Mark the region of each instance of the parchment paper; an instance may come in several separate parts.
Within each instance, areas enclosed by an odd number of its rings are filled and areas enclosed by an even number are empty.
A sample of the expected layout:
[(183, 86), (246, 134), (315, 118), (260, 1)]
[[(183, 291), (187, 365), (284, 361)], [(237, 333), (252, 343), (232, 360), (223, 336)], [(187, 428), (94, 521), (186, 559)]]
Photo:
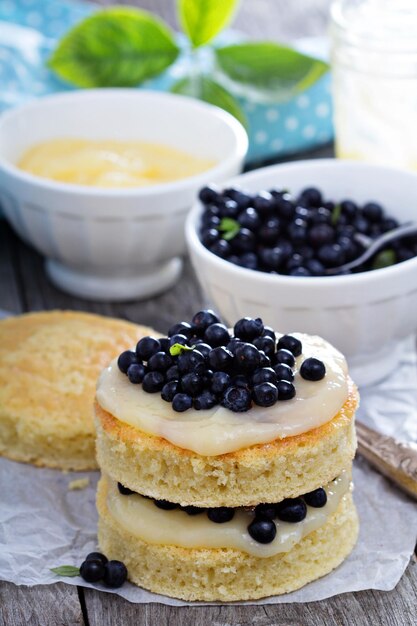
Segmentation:
[[(184, 605), (191, 604), (148, 592), (128, 583), (118, 590), (110, 590), (99, 584), (91, 585), (79, 578), (59, 578), (49, 568), (65, 564), (79, 566), (87, 553), (97, 549), (95, 495), (98, 473), (64, 473), (0, 459), (0, 579), (23, 585), (33, 585), (54, 583), (60, 580), (69, 584), (97, 588), (110, 593), (116, 593), (135, 603), (158, 602), (171, 605)], [(332, 573), (292, 593), (247, 604), (263, 604), (317, 601), (340, 593), (370, 589), (390, 590), (395, 587), (404, 571), (414, 550), (417, 534), (417, 505), (377, 473), (360, 457), (354, 464), (355, 499), (361, 522), (360, 536), (356, 547), (346, 561)], [(372, 427), (402, 439), (417, 441), (417, 366), (414, 344), (411, 340), (402, 360), (401, 365), (390, 378), (375, 386), (362, 390), (358, 418)], [(86, 489), (71, 492), (67, 487), (72, 480), (87, 476), (91, 482)]]

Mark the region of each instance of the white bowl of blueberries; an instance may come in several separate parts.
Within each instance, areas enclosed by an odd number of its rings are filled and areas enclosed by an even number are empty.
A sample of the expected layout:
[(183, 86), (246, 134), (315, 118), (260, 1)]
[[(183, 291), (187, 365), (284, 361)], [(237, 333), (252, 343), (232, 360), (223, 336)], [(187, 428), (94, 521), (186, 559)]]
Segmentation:
[(338, 268), (360, 256), (365, 248), (358, 242), (364, 235), (373, 240), (403, 224), (417, 221), (417, 176), (413, 173), (360, 163), (330, 159), (324, 159), (271, 166), (236, 177), (223, 188), (211, 186), (200, 189), (199, 200), (187, 218), (186, 236), (192, 262), (200, 282), (215, 307), (228, 322), (243, 316), (262, 317), (265, 323), (284, 333), (299, 331), (324, 337), (345, 354), (356, 382), (360, 385), (372, 384), (386, 377), (396, 366), (407, 339), (417, 331), (417, 235), (404, 237), (387, 245), (359, 267), (338, 272)]

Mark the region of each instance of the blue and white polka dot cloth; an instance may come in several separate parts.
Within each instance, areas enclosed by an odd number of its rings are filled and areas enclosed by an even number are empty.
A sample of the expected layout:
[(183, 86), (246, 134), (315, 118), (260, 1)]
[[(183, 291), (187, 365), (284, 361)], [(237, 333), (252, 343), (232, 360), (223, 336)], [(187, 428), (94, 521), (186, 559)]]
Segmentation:
[[(45, 66), (45, 61), (55, 46), (57, 41), (70, 27), (95, 10), (96, 6), (74, 0), (0, 0), (0, 111), (33, 98), (71, 88), (53, 75)], [(252, 162), (309, 149), (329, 142), (333, 136), (330, 84), (330, 75), (326, 74), (308, 90), (283, 103), (256, 102), (242, 97), (238, 99), (247, 117), (250, 142), (247, 160)], [(184, 75), (188, 63), (185, 52), (164, 75), (148, 82), (142, 87), (163, 90), (169, 89), (170, 85)], [(208, 55), (206, 63), (211, 63)]]

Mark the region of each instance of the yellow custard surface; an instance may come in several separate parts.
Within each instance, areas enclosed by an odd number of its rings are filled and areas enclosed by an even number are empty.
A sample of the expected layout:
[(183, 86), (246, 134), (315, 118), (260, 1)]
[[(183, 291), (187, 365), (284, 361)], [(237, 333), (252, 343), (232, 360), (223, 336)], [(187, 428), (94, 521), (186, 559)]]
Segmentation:
[(59, 182), (89, 186), (117, 188), (132, 187), (144, 187), (178, 180), (196, 175), (209, 169), (215, 165), (214, 161), (202, 158), (165, 145), (136, 141), (92, 140), (63, 138), (55, 139), (37, 144), (28, 149), (16, 164), (18, 168), (31, 174)]

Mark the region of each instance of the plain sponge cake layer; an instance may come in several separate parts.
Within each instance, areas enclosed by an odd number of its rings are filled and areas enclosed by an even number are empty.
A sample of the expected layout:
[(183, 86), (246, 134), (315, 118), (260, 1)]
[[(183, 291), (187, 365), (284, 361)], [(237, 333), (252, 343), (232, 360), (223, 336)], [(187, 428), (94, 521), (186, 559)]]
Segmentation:
[(347, 493), (342, 499), (336, 511), (323, 526), (308, 535), (288, 552), (267, 558), (255, 557), (233, 549), (185, 549), (180, 547), (149, 544), (130, 534), (114, 521), (107, 508), (107, 481), (102, 478), (98, 486), (97, 505), (99, 513), (99, 542), (101, 550), (110, 558), (121, 560), (127, 565), (130, 581), (155, 592), (187, 600), (224, 601), (249, 600), (292, 591), (328, 573), (340, 564), (353, 548), (358, 534), (358, 520), (351, 494)]
[(141, 336), (148, 334), (151, 330), (125, 321), (85, 313), (64, 311), (53, 311), (13, 317), (0, 321), (0, 454), (14, 460), (28, 462), (41, 466), (73, 470), (95, 469), (97, 465), (95, 457), (95, 437), (92, 406), (94, 398), (96, 381), (101, 370), (124, 349), (131, 348)]
[(164, 499), (186, 505), (205, 507), (230, 506), (251, 506), (261, 502), (278, 502), (288, 497), (296, 497), (328, 483), (349, 466), (355, 454), (356, 442), (354, 427), (354, 415), (359, 400), (355, 385), (350, 380), (348, 398), (339, 412), (331, 421), (311, 431), (292, 437), (214, 457), (203, 457), (191, 451), (179, 448), (164, 439), (146, 434), (122, 422), (95, 404), (97, 435), (97, 453), (99, 465), (115, 480), (142, 494), (158, 499)]

